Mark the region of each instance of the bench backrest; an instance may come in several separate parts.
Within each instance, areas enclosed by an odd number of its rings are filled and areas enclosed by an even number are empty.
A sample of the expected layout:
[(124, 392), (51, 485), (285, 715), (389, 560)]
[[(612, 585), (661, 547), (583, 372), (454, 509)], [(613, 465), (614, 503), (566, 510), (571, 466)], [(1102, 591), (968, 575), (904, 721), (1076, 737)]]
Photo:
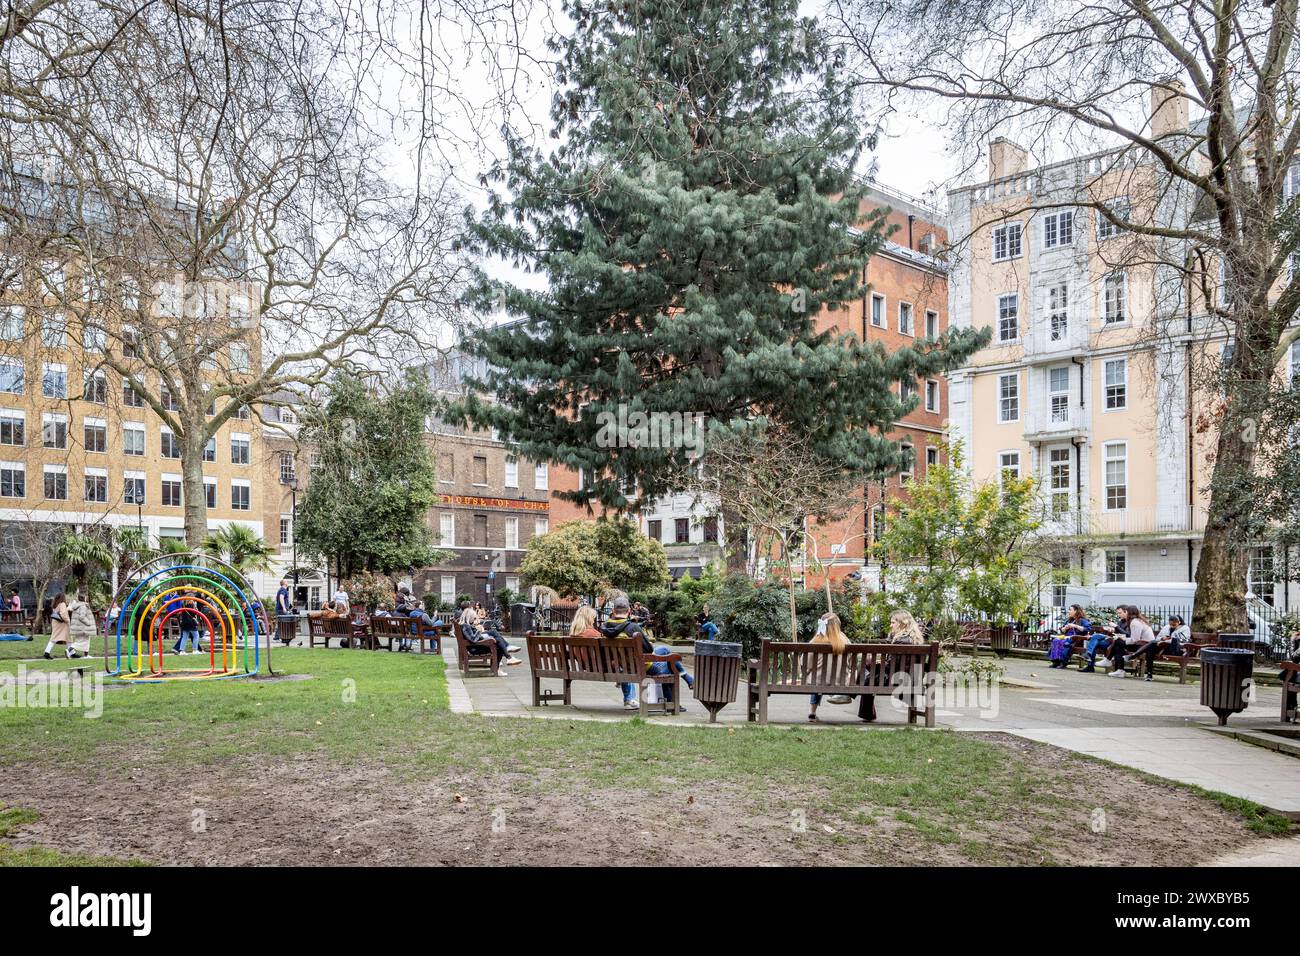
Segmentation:
[(607, 677), (626, 675), (630, 682), (638, 682), (645, 673), (644, 658), (640, 639), (616, 638), (601, 638), (601, 647), (605, 673)]
[(602, 648), (603, 638), (564, 637), (561, 640), (566, 657), (566, 661), (570, 675), (577, 679), (602, 679), (605, 672)]
[(408, 636), (412, 631), (410, 619), (406, 617), (390, 616), (377, 616), (371, 618), (370, 623), (374, 634), (378, 637), (395, 637), (400, 638)]
[(568, 676), (566, 658), (565, 637), (557, 635), (539, 635), (530, 630), (526, 636), (530, 664), (532, 671), (538, 676), (563, 678)]
[(939, 644), (851, 644), (842, 654), (836, 655), (828, 644), (815, 644), (763, 641), (759, 667), (759, 683), (770, 688), (807, 690), (812, 693), (887, 691), (895, 687), (896, 675), (905, 674), (916, 680), (937, 669)]

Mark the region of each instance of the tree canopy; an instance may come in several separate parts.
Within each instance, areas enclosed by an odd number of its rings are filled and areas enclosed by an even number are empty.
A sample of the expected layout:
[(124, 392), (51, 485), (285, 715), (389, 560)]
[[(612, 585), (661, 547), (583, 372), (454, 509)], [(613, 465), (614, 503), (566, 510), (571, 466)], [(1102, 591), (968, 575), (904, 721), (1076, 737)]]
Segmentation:
[(547, 155), (512, 138), (508, 157), (488, 178), (511, 196), (494, 193), (487, 211), (471, 224), (474, 250), (544, 275), (545, 289), (529, 289), (480, 273), (471, 301), (486, 309), (502, 308), (518, 321), (482, 331), (469, 344), (488, 369), (473, 385), (496, 401), (470, 393), (453, 411), (518, 443), (522, 455), (583, 470), (583, 486), (562, 496), (619, 510), (628, 504), (631, 487), (648, 498), (681, 488), (702, 447), (701, 423), (718, 430), (764, 415), (808, 435), (819, 455), (843, 469), (884, 474), (903, 465), (902, 454), (887, 432), (917, 401), (900, 398), (897, 381), (940, 373), (969, 354), (979, 336), (959, 335), (888, 352), (877, 343), (819, 329), (815, 317), (864, 297), (864, 266), (883, 241), (882, 213), (863, 214), (864, 185), (853, 175), (862, 153), (863, 127), (845, 88), (840, 59), (793, 0), (652, 0), (631, 5), (571, 0), (564, 5), (575, 29), (553, 43), (560, 65), (552, 112), (556, 149)]
[(357, 376), (341, 373), (331, 380), (325, 403), (303, 414), (298, 439), (317, 455), (306, 492), (301, 501), (295, 531), (300, 549), (310, 556), (331, 560), (341, 577), (363, 569), (386, 573), (436, 564), (444, 555), (435, 549), (426, 514), (437, 498), (434, 460), (424, 440), (424, 425), (435, 403), (422, 375), (411, 369), (386, 390), (377, 390)]
[(649, 589), (666, 584), (669, 579), (666, 554), (662, 544), (645, 537), (634, 522), (613, 518), (602, 518), (592, 522), (576, 521), (567, 523), (544, 535), (533, 537), (519, 569), (526, 584), (550, 588), (565, 597), (593, 597), (611, 586), (626, 591)]

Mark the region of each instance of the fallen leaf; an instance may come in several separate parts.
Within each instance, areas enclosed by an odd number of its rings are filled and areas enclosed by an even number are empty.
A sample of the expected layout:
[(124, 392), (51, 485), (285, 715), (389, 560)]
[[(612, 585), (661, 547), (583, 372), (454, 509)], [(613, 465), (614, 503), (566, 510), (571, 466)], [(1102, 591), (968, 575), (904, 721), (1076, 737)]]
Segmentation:
[(688, 795), (687, 800), (688, 801), (686, 801), (688, 805), (694, 803), (694, 799), (693, 795)]
[(465, 803), (465, 797), (461, 793), (457, 792), (453, 794), (453, 798), (454, 802), (461, 803)]

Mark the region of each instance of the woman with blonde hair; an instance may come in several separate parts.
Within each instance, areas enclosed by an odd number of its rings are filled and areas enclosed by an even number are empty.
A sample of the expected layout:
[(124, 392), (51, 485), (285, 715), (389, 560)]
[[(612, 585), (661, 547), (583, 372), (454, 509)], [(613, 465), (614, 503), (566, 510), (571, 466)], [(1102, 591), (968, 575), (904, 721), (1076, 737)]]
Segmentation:
[[(886, 638), (887, 643), (918, 644), (925, 643), (925, 638), (918, 624), (911, 613), (904, 609), (897, 609), (890, 615), (889, 628)], [(859, 702), (858, 717), (864, 721), (871, 722), (877, 719), (873, 695), (861, 695)]]
[(568, 635), (577, 637), (598, 638), (602, 636), (601, 632), (596, 628), (597, 614), (595, 608), (589, 605), (582, 605), (575, 611)]
[[(850, 643), (843, 633), (839, 616), (831, 611), (819, 617), (817, 632), (810, 642), (816, 644), (829, 644), (833, 654), (841, 656)], [(811, 694), (810, 699), (810, 709), (808, 720), (812, 722), (818, 721), (817, 710), (822, 698), (821, 694)]]
[(924, 637), (919, 626), (910, 612), (904, 609), (898, 609), (891, 614), (888, 638), (888, 643), (897, 643), (918, 644), (925, 643)]

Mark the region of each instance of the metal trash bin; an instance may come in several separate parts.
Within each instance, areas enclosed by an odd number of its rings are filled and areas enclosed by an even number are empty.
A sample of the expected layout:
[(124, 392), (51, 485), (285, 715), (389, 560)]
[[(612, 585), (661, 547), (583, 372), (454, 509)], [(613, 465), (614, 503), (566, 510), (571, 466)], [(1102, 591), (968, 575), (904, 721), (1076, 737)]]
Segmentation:
[(299, 615), (295, 614), (276, 616), (277, 639), (288, 645), (298, 636)]
[(1252, 633), (1232, 633), (1220, 632), (1218, 636), (1218, 646), (1222, 648), (1230, 648), (1245, 649), (1254, 652), (1255, 648), (1255, 639)]
[(725, 705), (736, 700), (743, 646), (739, 643), (696, 640), (694, 644), (695, 664), (695, 678), (694, 697), (709, 711), (711, 723), (715, 723), (717, 714)]
[(1219, 726), (1225, 726), (1229, 715), (1243, 711), (1248, 705), (1246, 689), (1253, 671), (1254, 653), (1252, 649), (1224, 647), (1213, 648), (1207, 647), (1200, 650), (1201, 686), (1200, 704), (1210, 708), (1217, 715)]
[(531, 603), (517, 602), (511, 605), (509, 619), (509, 629), (512, 634), (523, 634), (532, 629), (532, 618), (536, 605)]

